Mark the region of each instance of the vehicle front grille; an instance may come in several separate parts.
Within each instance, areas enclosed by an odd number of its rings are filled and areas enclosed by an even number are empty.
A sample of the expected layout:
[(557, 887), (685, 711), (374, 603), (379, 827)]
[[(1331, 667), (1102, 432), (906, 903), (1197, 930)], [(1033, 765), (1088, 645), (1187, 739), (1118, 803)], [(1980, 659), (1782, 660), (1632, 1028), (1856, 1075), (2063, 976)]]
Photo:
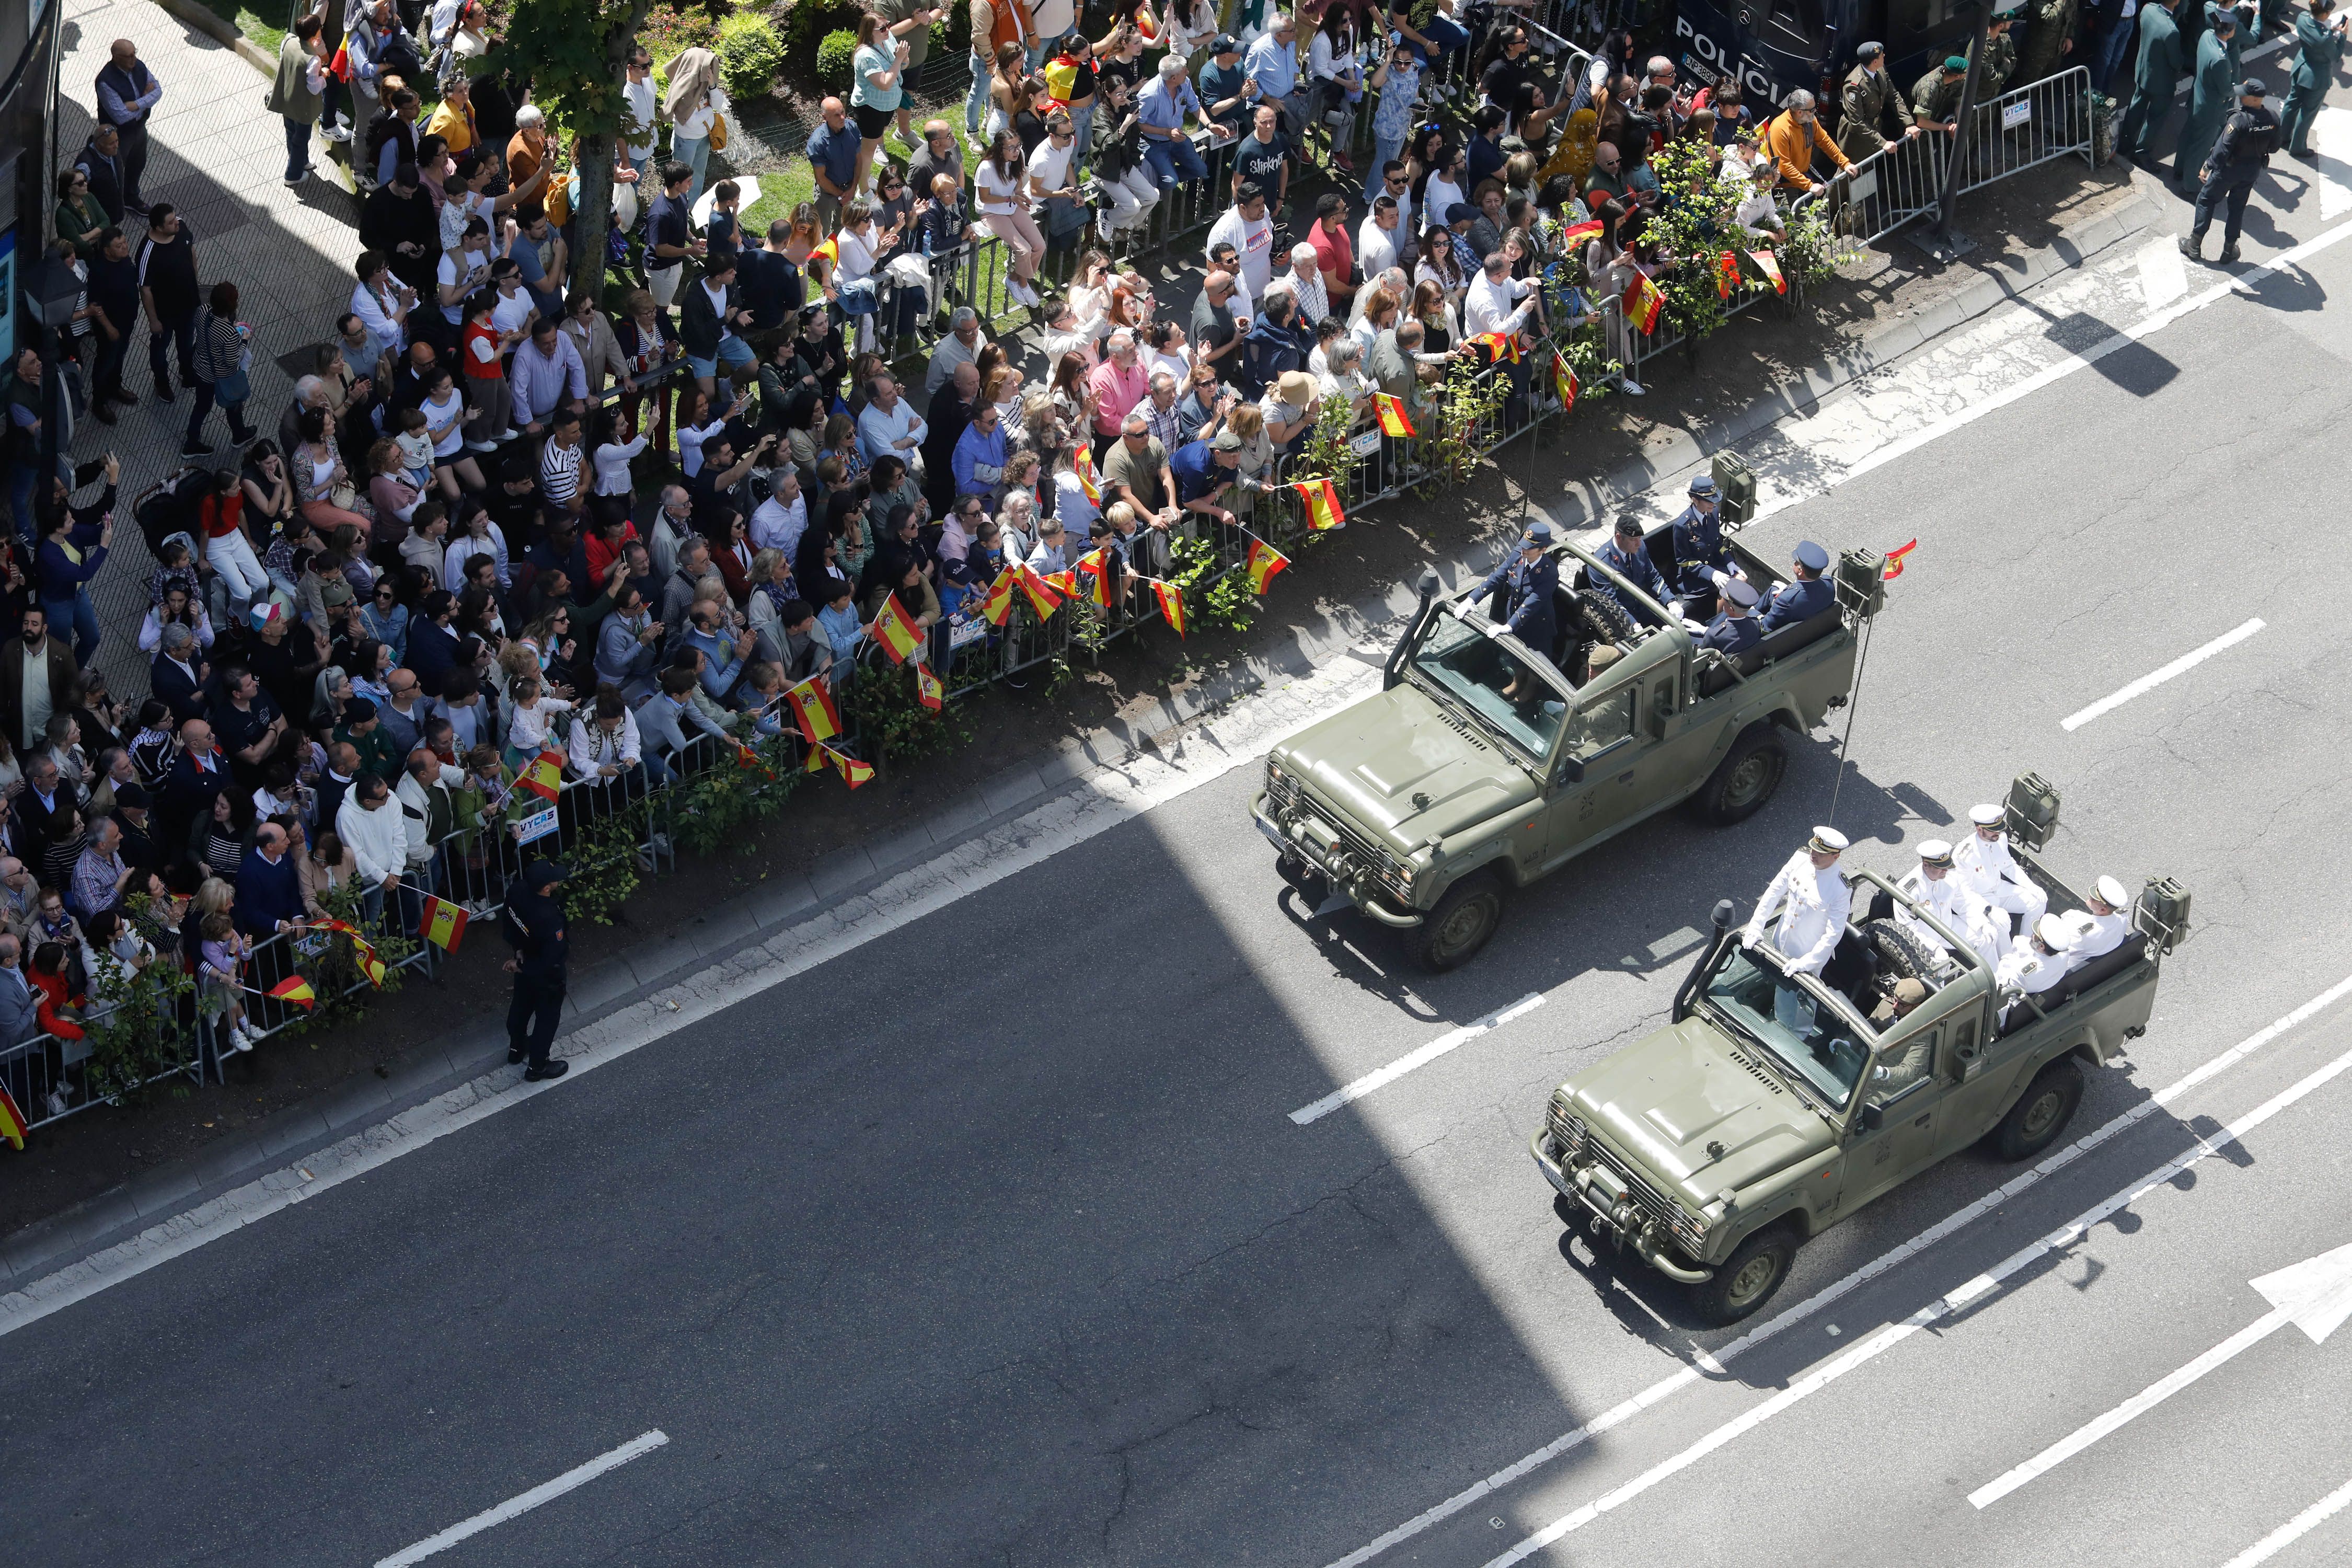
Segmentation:
[(1269, 776), (1269, 795), (1284, 812), (1302, 802), (1307, 809), (1336, 832), (1341, 850), (1359, 866), (1370, 871), (1382, 888), (1410, 909), (1412, 897), (1409, 887), (1398, 874), (1398, 866), (1391, 853), (1354, 827), (1342, 814), (1311, 795), (1305, 795), (1294, 779), (1276, 785)]
[(1606, 1168), (1622, 1181), (1638, 1209), (1695, 1253), (1705, 1238), (1705, 1223), (1693, 1216), (1597, 1142), (1586, 1141), (1591, 1160)]
[(1269, 803), (1276, 814), (1286, 814), (1297, 805), (1299, 795), (1298, 787), (1295, 780), (1286, 774), (1277, 773), (1270, 765), (1266, 777), (1266, 792)]
[(1583, 1120), (1570, 1111), (1559, 1099), (1555, 1098), (1549, 1107), (1548, 1126), (1553, 1142), (1563, 1163), (1582, 1158), (1589, 1136), (1589, 1129)]

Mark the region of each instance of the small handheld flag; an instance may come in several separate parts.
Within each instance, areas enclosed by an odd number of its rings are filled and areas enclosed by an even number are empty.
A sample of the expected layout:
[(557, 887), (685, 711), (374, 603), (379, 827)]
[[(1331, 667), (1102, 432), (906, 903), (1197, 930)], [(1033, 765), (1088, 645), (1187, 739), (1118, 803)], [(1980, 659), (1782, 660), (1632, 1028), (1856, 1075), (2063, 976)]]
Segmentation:
[(1172, 584), (1162, 580), (1150, 579), (1155, 599), (1166, 622), (1181, 638), (1186, 635), (1187, 624), (1183, 590)]
[(837, 266), (839, 258), (838, 235), (836, 234), (813, 247), (810, 253), (812, 257), (822, 256), (830, 263)]
[(1604, 226), (1601, 219), (1590, 219), (1570, 226), (1562, 232), (1563, 245), (1572, 245), (1602, 233)]
[(1373, 400), (1377, 419), (1381, 431), (1391, 437), (1411, 438), (1416, 434), (1407, 416), (1404, 405), (1401, 399), (1384, 393), (1375, 393)]
[(1288, 565), (1287, 558), (1269, 545), (1253, 536), (1248, 542), (1245, 559), (1245, 571), (1254, 594), (1263, 595), (1273, 578)]
[(912, 620), (905, 613), (892, 592), (887, 595), (872, 624), (871, 632), (895, 663), (902, 663), (921, 646), (921, 636)]
[(804, 738), (813, 743), (837, 737), (842, 731), (838, 712), (824, 676), (818, 673), (786, 689), (784, 697), (796, 720)]
[(1749, 258), (1771, 282), (1777, 293), (1786, 295), (1787, 284), (1776, 259), (1770, 251), (1759, 250), (1749, 253)]
[(563, 753), (551, 749), (541, 752), (525, 766), (516, 782), (519, 786), (551, 801), (558, 800), (561, 793)]
[(814, 773), (827, 765), (833, 766), (853, 790), (870, 779), (875, 772), (872, 766), (829, 746), (820, 743), (812, 747), (804, 771)]
[(1648, 277), (1637, 271), (1623, 291), (1622, 301), (1627, 319), (1646, 335), (1654, 332), (1664, 301), (1663, 294)]
[(1074, 473), (1090, 503), (1099, 504), (1102, 498), (1097, 475), (1088, 447), (1083, 440), (1076, 446), (1073, 466)]
[(1015, 565), (1009, 564), (991, 584), (980, 604), (980, 613), (991, 625), (1003, 626), (1009, 618), (1021, 568)]
[(927, 666), (919, 663), (914, 667), (918, 700), (926, 710), (937, 712), (942, 709), (945, 691), (943, 684)]
[(1551, 369), (1554, 386), (1564, 412), (1573, 409), (1580, 391), (1580, 382), (1561, 354), (1553, 351)]
[(1084, 595), (1088, 602), (1107, 610), (1110, 607), (1110, 595), (1111, 558), (1108, 546), (1090, 552), (1076, 563), (1076, 571), (1087, 578)]
[(1719, 256), (1716, 269), (1716, 285), (1720, 298), (1727, 300), (1739, 278), (1737, 256), (1732, 250), (1725, 250)]
[(1024, 565), (1020, 568), (1019, 585), (1040, 621), (1048, 620), (1062, 603), (1062, 595), (1049, 584), (1049, 580)]
[(28, 1124), (21, 1110), (4, 1087), (0, 1087), (0, 1137), (20, 1152), (24, 1149)]
[(1294, 481), (1291, 487), (1299, 495), (1307, 509), (1308, 525), (1311, 531), (1318, 532), (1344, 527), (1346, 521), (1337, 492), (1329, 479), (1326, 478), (1302, 482)]
[(1517, 363), (1520, 357), (1520, 349), (1516, 333), (1490, 332), (1473, 337), (1469, 341), (1486, 349), (1493, 361)]
[(459, 904), (427, 894), (424, 901), (420, 922), (420, 931), (425, 941), (453, 954), (457, 951), (468, 922), (468, 914)]
[(1887, 552), (1881, 580), (1891, 581), (1902, 575), (1906, 566), (1906, 557), (1916, 548), (1918, 542), (1916, 538), (1899, 547)]

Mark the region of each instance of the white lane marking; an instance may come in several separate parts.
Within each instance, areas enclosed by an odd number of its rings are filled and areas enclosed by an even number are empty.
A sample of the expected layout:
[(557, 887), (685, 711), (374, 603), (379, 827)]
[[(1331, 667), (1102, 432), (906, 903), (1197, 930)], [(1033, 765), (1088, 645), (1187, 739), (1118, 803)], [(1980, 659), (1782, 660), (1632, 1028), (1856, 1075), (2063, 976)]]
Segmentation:
[(2150, 310), (2161, 310), (2188, 294), (2189, 287), (2185, 260), (2173, 238), (2161, 235), (2148, 242), (2137, 254), (2137, 262), (2145, 303)]
[[(2352, 162), (2352, 110), (2324, 106), (2316, 115), (2311, 135), (2314, 147), (2325, 160), (2340, 169)], [(2337, 217), (2352, 208), (2352, 192), (2341, 179), (2314, 170), (2313, 178), (2320, 186), (2322, 221)]]
[(2264, 628), (2265, 623), (2257, 616), (2156, 670), (2135, 680), (2111, 695), (2083, 709), (2062, 721), (2062, 730), (2070, 732), (2137, 699), (2221, 652), (2242, 642)]
[(491, 1528), (509, 1521), (668, 1443), (665, 1433), (656, 1428), (556, 1478), (387, 1557), (378, 1560), (373, 1568), (405, 1568)]
[(2352, 1479), (2347, 1482), (2230, 1561), (2223, 1568), (2256, 1568), (2352, 1503)]
[(1288, 1114), (1297, 1125), (1305, 1126), (1452, 1052), (1462, 1045), (1542, 1005), (1546, 999), (1542, 994), (1531, 993), (1516, 1002), (1452, 1031)]
[(564, 1037), (562, 1050), (572, 1067), (566, 1078), (527, 1085), (512, 1067), (493, 1071), (195, 1207), (0, 1297), (0, 1337), (464, 1129), (698, 1024), (869, 942), (1257, 761), (1276, 742), (1342, 704), (1378, 689), (1380, 668), (1341, 657), (1307, 677), (1269, 690), (1160, 752), (1140, 754), (1005, 825), (888, 879), (873, 892), (824, 910), (734, 959), (714, 983), (709, 971)]
[[(1708, 1355), (1701, 1352), (1698, 1366), (1712, 1375), (1725, 1376), (1725, 1365), (1814, 1315), (1844, 1296), (1951, 1235), (2158, 1112), (2171, 1102), (2231, 1068), (2352, 993), (2352, 975), (2347, 977), (2016, 1177)], [(1687, 1366), (1455, 1494), (1334, 1563), (1328, 1568), (1357, 1568), (1698, 1381), (1699, 1372)]]
[(1936, 1322), (1966, 1307), (2047, 1255), (2076, 1243), (2089, 1229), (2155, 1189), (2167, 1185), (2183, 1170), (2239, 1142), (2247, 1133), (2352, 1068), (2352, 1051), (2347, 1051), (2278, 1095), (1993, 1267), (1801, 1379), (1778, 1394), (1712, 1431), (1679, 1453), (1540, 1530), (1486, 1563), (1483, 1568), (1507, 1568), (1644, 1493)]

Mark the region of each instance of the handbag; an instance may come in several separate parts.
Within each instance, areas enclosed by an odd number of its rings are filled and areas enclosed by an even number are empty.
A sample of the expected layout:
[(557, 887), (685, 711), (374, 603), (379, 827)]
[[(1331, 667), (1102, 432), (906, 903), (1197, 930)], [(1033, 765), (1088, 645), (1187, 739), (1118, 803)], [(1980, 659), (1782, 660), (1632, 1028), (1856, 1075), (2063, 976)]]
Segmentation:
[(250, 397), (249, 378), (245, 368), (240, 364), (215, 381), (215, 395), (216, 402), (225, 405), (241, 405)]
[(728, 131), (726, 116), (722, 112), (714, 114), (708, 136), (709, 147), (713, 151), (724, 151), (728, 144)]

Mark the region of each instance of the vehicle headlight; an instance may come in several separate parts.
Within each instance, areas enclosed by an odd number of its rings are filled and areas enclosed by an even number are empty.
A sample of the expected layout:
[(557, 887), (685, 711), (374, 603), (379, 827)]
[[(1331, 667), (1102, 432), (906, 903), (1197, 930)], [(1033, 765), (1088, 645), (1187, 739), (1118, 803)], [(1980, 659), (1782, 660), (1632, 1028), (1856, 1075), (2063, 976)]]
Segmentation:
[(1285, 769), (1276, 761), (1269, 759), (1266, 767), (1267, 777), (1270, 783), (1279, 784), (1286, 781), (1288, 776)]

